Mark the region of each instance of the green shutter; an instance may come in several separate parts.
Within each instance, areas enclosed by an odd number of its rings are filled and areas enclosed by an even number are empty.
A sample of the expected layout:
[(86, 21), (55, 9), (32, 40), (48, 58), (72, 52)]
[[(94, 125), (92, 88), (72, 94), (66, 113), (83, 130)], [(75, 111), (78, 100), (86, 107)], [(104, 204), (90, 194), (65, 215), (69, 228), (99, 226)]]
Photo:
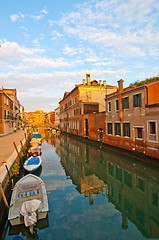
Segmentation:
[(135, 95), (133, 95), (133, 107), (135, 107)]
[(129, 108), (129, 97), (127, 97), (127, 108)]
[(130, 122), (128, 125), (128, 132), (130, 138)]
[(139, 105), (141, 108), (141, 92), (139, 95)]
[(122, 109), (124, 109), (125, 108), (124, 103), (124, 98), (122, 98)]
[(119, 122), (119, 134), (121, 137), (121, 124)]
[(123, 136), (125, 136), (125, 124), (123, 122)]
[(115, 122), (115, 135), (117, 135), (117, 124)]

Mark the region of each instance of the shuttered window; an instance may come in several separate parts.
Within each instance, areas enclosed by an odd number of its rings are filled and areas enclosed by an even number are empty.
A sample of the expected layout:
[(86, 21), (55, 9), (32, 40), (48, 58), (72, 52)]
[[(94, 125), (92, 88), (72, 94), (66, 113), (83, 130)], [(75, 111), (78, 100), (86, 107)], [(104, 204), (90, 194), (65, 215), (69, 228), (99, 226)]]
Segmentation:
[(122, 109), (128, 109), (129, 107), (129, 97), (124, 97), (126, 98), (122, 98)]
[(141, 107), (141, 93), (138, 94), (134, 95), (133, 96), (133, 107)]
[(131, 137), (130, 136), (130, 123), (123, 123), (123, 136)]
[(117, 135), (121, 136), (121, 130), (120, 123), (115, 123), (115, 135)]
[(112, 123), (108, 123), (107, 126), (108, 130), (108, 134), (112, 134)]

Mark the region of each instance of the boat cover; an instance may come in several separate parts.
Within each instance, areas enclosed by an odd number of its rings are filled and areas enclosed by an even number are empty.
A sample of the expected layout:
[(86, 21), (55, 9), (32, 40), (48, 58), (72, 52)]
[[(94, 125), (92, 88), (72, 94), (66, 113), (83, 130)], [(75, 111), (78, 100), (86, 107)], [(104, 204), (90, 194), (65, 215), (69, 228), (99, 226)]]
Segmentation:
[(40, 161), (39, 157), (33, 157), (29, 159), (26, 165), (26, 166), (31, 165), (37, 165), (41, 162)]
[(37, 221), (37, 217), (36, 210), (39, 208), (41, 201), (37, 199), (32, 199), (34, 200), (31, 200), (23, 202), (21, 209), (20, 214), (24, 216), (24, 222), (26, 227), (28, 227), (34, 225)]

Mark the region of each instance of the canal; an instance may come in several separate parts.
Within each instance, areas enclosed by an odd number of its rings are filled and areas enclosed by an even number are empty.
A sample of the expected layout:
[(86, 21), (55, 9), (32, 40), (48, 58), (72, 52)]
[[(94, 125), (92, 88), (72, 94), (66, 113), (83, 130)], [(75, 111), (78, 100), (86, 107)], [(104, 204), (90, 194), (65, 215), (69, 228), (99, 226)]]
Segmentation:
[(25, 239), (60, 240), (108, 240), (133, 239), (159, 239), (159, 169), (140, 162), (130, 158), (105, 149), (101, 149), (71, 137), (65, 135), (61, 135), (57, 137), (53, 136), (50, 131), (45, 131), (45, 139), (42, 145), (42, 168), (36, 173), (44, 180), (48, 192), (49, 212), (47, 218), (38, 222), (35, 232), (32, 236), (24, 226), (11, 227), (7, 221), (1, 239), (11, 239), (16, 235), (20, 235)]

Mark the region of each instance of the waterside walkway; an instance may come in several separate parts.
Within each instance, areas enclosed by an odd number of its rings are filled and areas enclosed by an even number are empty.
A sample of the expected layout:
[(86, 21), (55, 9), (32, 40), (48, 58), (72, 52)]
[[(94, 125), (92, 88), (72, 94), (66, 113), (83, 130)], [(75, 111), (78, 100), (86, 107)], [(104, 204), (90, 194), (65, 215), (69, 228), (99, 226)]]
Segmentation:
[(21, 150), (21, 146), (20, 142), (21, 140), (24, 146), (25, 140), (25, 132), (22, 130), (17, 130), (17, 131), (12, 133), (5, 136), (1, 136), (0, 139), (0, 182), (2, 182), (7, 174), (7, 171), (5, 165), (7, 165), (8, 169), (9, 169), (15, 160), (17, 156), (17, 153), (14, 146), (13, 142), (15, 142), (15, 143), (17, 147), (19, 152)]

